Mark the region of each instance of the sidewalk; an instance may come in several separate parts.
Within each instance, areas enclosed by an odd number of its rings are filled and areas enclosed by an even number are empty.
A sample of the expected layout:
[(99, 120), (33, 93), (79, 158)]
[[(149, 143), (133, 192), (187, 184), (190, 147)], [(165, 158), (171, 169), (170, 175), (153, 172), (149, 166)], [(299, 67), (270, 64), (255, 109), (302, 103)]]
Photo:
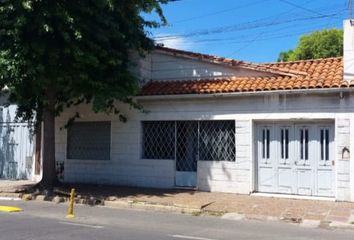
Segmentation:
[(127, 206), (131, 207), (159, 209), (164, 210), (163, 206), (168, 210), (187, 212), (194, 214), (210, 214), (222, 216), (223, 218), (240, 219), (282, 220), (297, 223), (312, 225), (333, 226), (331, 227), (341, 226), (354, 227), (354, 203), (317, 200), (308, 200), (277, 198), (221, 193), (192, 191), (188, 190), (175, 190), (138, 188), (126, 187), (100, 186), (84, 185), (76, 185), (77, 195), (102, 199), (102, 204), (113, 207)]
[(2, 193), (2, 195), (7, 194), (12, 194), (21, 192), (32, 186), (36, 184), (35, 182), (28, 180), (6, 180), (0, 179), (0, 193)]
[[(354, 227), (354, 203), (317, 200), (308, 200), (277, 198), (221, 193), (201, 192), (197, 191), (170, 189), (172, 190), (111, 186), (83, 185), (76, 184), (63, 186), (57, 189), (56, 193), (62, 193), (60, 196), (66, 196), (63, 193), (68, 193), (72, 187), (76, 189), (76, 201), (80, 203), (104, 205), (110, 207), (125, 207), (179, 212), (190, 213), (195, 215), (206, 214), (221, 216), (222, 218), (238, 220), (243, 219), (276, 220), (280, 220), (302, 224), (305, 226), (314, 227), (320, 226), (325, 227)], [(45, 196), (39, 195), (27, 199), (45, 200)], [(17, 188), (13, 187), (7, 189), (20, 189), (27, 184), (18, 184)], [(0, 184), (1, 197), (4, 193), (4, 184)], [(65, 197), (61, 200), (56, 198), (57, 202), (61, 202), (68, 199)]]

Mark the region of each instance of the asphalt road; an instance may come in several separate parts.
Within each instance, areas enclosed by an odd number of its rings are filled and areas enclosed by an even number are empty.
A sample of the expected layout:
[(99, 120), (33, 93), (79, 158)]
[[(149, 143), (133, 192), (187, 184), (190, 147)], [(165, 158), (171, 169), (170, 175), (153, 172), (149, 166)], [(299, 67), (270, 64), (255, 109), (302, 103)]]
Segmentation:
[(25, 210), (19, 213), (0, 213), (0, 239), (7, 240), (49, 240), (53, 239), (84, 240), (96, 239), (103, 240), (107, 239), (122, 240), (153, 240), (168, 239), (181, 240), (185, 239), (198, 240), (240, 240), (244, 239), (281, 240), (329, 239), (334, 240), (354, 239), (354, 231), (340, 229), (334, 230), (305, 228), (285, 223), (277, 222), (245, 221), (224, 220), (217, 217), (195, 216), (167, 213), (126, 209), (115, 209), (103, 207), (75, 206), (75, 218), (71, 220), (66, 219), (66, 205), (43, 202), (0, 201), (0, 205), (9, 205), (21, 207)]

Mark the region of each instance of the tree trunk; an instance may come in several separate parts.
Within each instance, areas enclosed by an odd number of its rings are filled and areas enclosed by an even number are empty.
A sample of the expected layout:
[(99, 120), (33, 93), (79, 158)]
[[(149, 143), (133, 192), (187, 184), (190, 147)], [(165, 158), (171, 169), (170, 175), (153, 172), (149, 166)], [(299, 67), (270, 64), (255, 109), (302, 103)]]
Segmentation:
[(41, 161), (42, 137), (42, 121), (40, 120), (41, 121), (37, 121), (36, 125), (35, 146), (35, 174), (38, 175), (40, 174), (41, 166)]
[(42, 162), (43, 176), (39, 186), (43, 187), (43, 188), (51, 190), (58, 183), (57, 179), (55, 161), (55, 100), (52, 94), (47, 94), (48, 103), (43, 109), (43, 164)]

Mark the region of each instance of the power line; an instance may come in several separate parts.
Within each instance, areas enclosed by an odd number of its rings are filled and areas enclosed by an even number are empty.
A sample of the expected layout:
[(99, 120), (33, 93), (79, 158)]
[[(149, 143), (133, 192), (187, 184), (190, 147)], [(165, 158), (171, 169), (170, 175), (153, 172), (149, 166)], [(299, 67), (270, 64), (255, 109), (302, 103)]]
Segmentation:
[[(287, 1), (288, 0), (281, 0), (279, 1), (284, 2), (288, 4), (293, 6), (294, 8), (291, 9), (288, 13), (295, 10), (296, 8), (300, 8), (301, 9), (309, 12), (314, 13), (320, 17), (322, 18), (327, 16), (323, 14), (316, 11), (311, 10), (305, 7), (297, 5)], [(253, 44), (253, 43), (257, 41), (257, 39), (262, 37), (264, 35), (265, 31), (262, 31), (258, 36), (254, 38), (254, 40), (246, 44), (235, 51), (231, 54), (229, 55), (233, 55), (238, 52), (248, 47)], [(311, 1), (307, 1), (304, 5), (308, 4), (312, 1), (310, 0)], [(335, 15), (339, 15), (341, 13), (339, 12)], [(282, 15), (284, 14), (280, 14), (279, 16), (278, 14), (278, 18)]]
[[(267, 31), (265, 36), (263, 33), (262, 35), (258, 34), (255, 38), (247, 40), (239, 40), (247, 36), (245, 35), (235, 38), (217, 39), (212, 39), (211, 43), (202, 42), (202, 44), (208, 44), (206, 45), (215, 44), (235, 44), (241, 44), (243, 43), (247, 45), (241, 47), (241, 50), (243, 49), (256, 42), (262, 42), (271, 40), (276, 39), (282, 39), (305, 34), (309, 34), (317, 29), (328, 28), (328, 23), (319, 23), (321, 24), (311, 25), (306, 24), (306, 25), (301, 24), (303, 27), (304, 26), (301, 30), (296, 28), (296, 31), (292, 30), (291, 28), (300, 26), (296, 24), (290, 26), (279, 28), (274, 31)], [(154, 61), (154, 63), (166, 63), (179, 62), (179, 60), (166, 60), (162, 61)], [(182, 67), (174, 69), (176, 70), (189, 70)], [(286, 29), (290, 31), (283, 31), (279, 32), (279, 30), (284, 30)], [(240, 50), (238, 48), (232, 55)], [(192, 46), (196, 43), (191, 42)], [(232, 40), (226, 42), (224, 40)], [(205, 39), (206, 42), (210, 39)], [(337, 18), (341, 18), (339, 15)], [(251, 37), (249, 34), (247, 37)], [(233, 42), (232, 39), (236, 39)], [(187, 43), (184, 45), (188, 45), (188, 41)], [(160, 71), (166, 71), (165, 69)], [(172, 71), (173, 69), (168, 69)]]
[(183, 37), (184, 38), (194, 37), (198, 36), (215, 34), (229, 32), (233, 32), (242, 30), (246, 30), (262, 28), (294, 22), (304, 22), (304, 21), (320, 19), (326, 18), (330, 18), (338, 15), (338, 13), (331, 13), (333, 14), (328, 14), (321, 16), (306, 17), (289, 19), (287, 20), (280, 20), (267, 22), (263, 22), (260, 20), (251, 22), (247, 22), (242, 24), (228, 26), (211, 29), (202, 30), (197, 32), (193, 32), (185, 34), (173, 35), (166, 35), (153, 38), (158, 41), (175, 39)]
[[(269, 30), (260, 38), (256, 40), (252, 40), (260, 34), (258, 33), (244, 35), (240, 35), (230, 38), (205, 39), (191, 40), (183, 44), (185, 46), (192, 46), (200, 44), (205, 45), (228, 44), (232, 44), (249, 43), (253, 41), (255, 42), (281, 38), (284, 37), (300, 35), (308, 33), (324, 28), (328, 28), (328, 23), (321, 23), (313, 25), (296, 24), (280, 28), (273, 30)], [(304, 26), (301, 28), (296, 28), (300, 26)], [(341, 18), (340, 16), (336, 19)]]
[[(248, 47), (253, 44), (253, 43), (257, 41), (257, 39), (263, 36), (265, 32), (264, 30), (263, 32), (262, 32), (255, 38), (254, 39), (254, 40), (246, 44), (242, 47), (241, 47), (228, 56), (233, 55), (238, 52)], [(327, 15), (321, 14), (321, 15), (317, 17), (322, 18), (328, 18), (325, 16), (329, 16)], [(297, 6), (296, 4), (293, 9), (290, 10), (290, 12), (294, 10), (296, 9), (294, 8), (299, 8), (298, 4)], [(341, 11), (333, 15), (335, 16), (339, 15), (340, 13), (341, 15)], [(311, 2), (312, 1), (307, 1), (305, 4), (305, 5)], [(301, 6), (299, 7), (302, 9), (308, 9)], [(282, 15), (284, 14), (280, 14), (278, 17), (278, 18)], [(319, 13), (315, 12), (317, 15), (321, 13)], [(284, 0), (279, 0), (282, 1), (286, 1)], [(312, 10), (311, 11), (312, 13)]]
[[(235, 38), (239, 38), (248, 37), (252, 35), (252, 33), (248, 33), (247, 35), (243, 35), (237, 36), (230, 38), (207, 38), (202, 39), (198, 38), (194, 39), (190, 39), (189, 42), (195, 42), (193, 43), (200, 42), (215, 42), (225, 40), (234, 40)], [(286, 30), (292, 27), (303, 26), (308, 26), (308, 24), (304, 25), (303, 23), (297, 23), (290, 25), (288, 24), (279, 28), (270, 27), (268, 28), (272, 28), (271, 30), (267, 30), (267, 33), (274, 32), (286, 29)], [(345, 8), (337, 9), (333, 9), (333, 6), (331, 9), (336, 11), (337, 13), (341, 13), (344, 9)], [(161, 39), (162, 41), (165, 40), (167, 40), (166, 41), (175, 39), (172, 35), (171, 38)], [(339, 15), (337, 15), (328, 19), (335, 19), (341, 16)], [(238, 30), (238, 32), (246, 31), (250, 29), (245, 28), (247, 29), (242, 30)], [(158, 41), (160, 40), (158, 36), (157, 38), (154, 38)], [(253, 22), (259, 22), (261, 21), (257, 20)], [(247, 23), (248, 22), (244, 23), (247, 24)], [(287, 14), (289, 13), (288, 11)]]
[[(261, 32), (260, 32), (255, 38), (248, 43), (247, 43), (243, 46), (238, 49), (231, 54), (229, 55), (233, 55), (233, 54), (242, 50), (248, 47), (258, 40), (260, 38), (265, 34), (265, 30)], [(280, 18), (283, 14), (284, 16), (284, 13), (279, 15), (275, 19), (273, 23), (277, 21), (279, 17)], [(291, 12), (296, 8), (291, 9), (291, 10), (287, 12), (287, 15), (290, 11)], [(310, 1), (306, 2), (306, 5), (308, 2)]]
[[(264, 21), (272, 22), (271, 18), (275, 17), (278, 18), (279, 14), (277, 14), (277, 15), (246, 22), (235, 25), (216, 27), (207, 29), (197, 30), (187, 33), (183, 33), (171, 35), (170, 34), (166, 35), (162, 35), (156, 36), (153, 38), (156, 40), (163, 40), (174, 39), (182, 37), (191, 37), (201, 35), (205, 35), (210, 34), (215, 32), (217, 33), (232, 31), (234, 30), (231, 28), (237, 28), (235, 29), (242, 27), (246, 28), (250, 25), (252, 26), (256, 24), (261, 24), (268, 23)], [(334, 4), (321, 9), (321, 11), (331, 10), (333, 13), (333, 9), (337, 7), (338, 5), (339, 4)], [(330, 14), (320, 13), (324, 16), (318, 16), (321, 17), (326, 17)], [(287, 11), (280, 14), (281, 15), (290, 13)], [(317, 0), (312, 0), (311, 3), (312, 3)], [(342, 4), (339, 5), (342, 6)], [(309, 16), (312, 17), (314, 16)]]
[(323, 14), (318, 12), (304, 7), (288, 1), (286, 0), (279, 0), (279, 1), (287, 4), (292, 6), (296, 8), (298, 8), (311, 13), (315, 13), (316, 15), (323, 16)]
[[(321, 9), (321, 11), (327, 11), (327, 13), (324, 12), (320, 13), (317, 11), (309, 9), (299, 5), (295, 4), (291, 10), (295, 10), (296, 8), (304, 10), (307, 12), (315, 13), (317, 15), (315, 16), (294, 17), (286, 19), (279, 19), (279, 16), (286, 14), (294, 16), (299, 15), (295, 14), (289, 14), (289, 11), (283, 13), (279, 15), (256, 20), (229, 26), (225, 26), (191, 32), (183, 34), (170, 35), (160, 36), (155, 38), (155, 40), (160, 41), (166, 41), (175, 39), (182, 38), (205, 36), (215, 34), (231, 32), (238, 32), (261, 28), (265, 28), (267, 31), (264, 30), (261, 34), (257, 34), (255, 38), (251, 40), (244, 40), (232, 41), (223, 44), (230, 44), (247, 43), (247, 45), (242, 47), (241, 49), (245, 48), (256, 42), (279, 38), (284, 38), (300, 34), (308, 33), (314, 30), (309, 30), (302, 32), (297, 31), (296, 33), (293, 31), (289, 32), (284, 32), (277, 34), (269, 34), (271, 31), (267, 30), (270, 28), (277, 25), (282, 25), (286, 26), (286, 24), (294, 22), (301, 24), (295, 24), (295, 26), (302, 24), (303, 25), (308, 27), (303, 22), (326, 18), (329, 19), (333, 19), (337, 18), (344, 13), (342, 8), (339, 12), (334, 12), (334, 6), (337, 6), (339, 4), (335, 4), (331, 6), (326, 6), (325, 10)], [(206, 40), (201, 39), (200, 42), (213, 42), (219, 45), (222, 40), (216, 39), (215, 40), (205, 39)], [(293, 4), (285, 0), (279, 0), (285, 2), (289, 5)], [(282, 29), (288, 29), (290, 26), (279, 28)], [(203, 17), (201, 16), (197, 16), (196, 18)], [(332, 9), (328, 12), (328, 8)], [(341, 5), (343, 8), (343, 1)], [(241, 50), (238, 48), (237, 52)], [(309, 1), (305, 3), (312, 2)]]
[[(219, 43), (222, 42), (226, 42), (231, 40), (233, 41), (237, 38), (248, 38), (253, 36), (251, 35), (256, 35), (258, 34), (255, 33), (251, 34), (237, 35), (231, 38), (232, 37), (224, 38), (210, 38), (193, 40), (189, 41), (193, 44), (198, 43), (205, 44), (203, 43), (215, 42)], [(285, 33), (281, 30), (290, 30), (285, 32), (286, 33), (288, 32), (292, 33), (295, 31), (290, 28), (295, 28), (301, 26), (305, 27), (305, 29), (308, 29), (309, 25), (312, 29), (316, 26), (317, 28), (317, 25), (314, 26), (306, 24), (307, 25), (305, 25), (301, 23), (300, 24), (296, 23), (298, 24), (288, 25), (284, 27), (274, 29), (266, 31), (266, 36), (271, 36), (275, 34), (276, 33), (280, 34)], [(321, 23), (320, 22), (319, 27), (322, 27), (323, 23)], [(332, 19), (336, 19), (340, 17), (336, 17)], [(301, 30), (299, 29), (294, 29), (297, 30)]]

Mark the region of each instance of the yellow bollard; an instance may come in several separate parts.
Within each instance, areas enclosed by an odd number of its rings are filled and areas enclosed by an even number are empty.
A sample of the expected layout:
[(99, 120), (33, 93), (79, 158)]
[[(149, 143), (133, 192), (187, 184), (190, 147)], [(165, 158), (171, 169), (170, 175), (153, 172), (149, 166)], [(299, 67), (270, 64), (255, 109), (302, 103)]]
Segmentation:
[(75, 190), (73, 187), (71, 190), (70, 196), (69, 205), (66, 218), (74, 218), (74, 212), (73, 214), (74, 206), (75, 194)]

